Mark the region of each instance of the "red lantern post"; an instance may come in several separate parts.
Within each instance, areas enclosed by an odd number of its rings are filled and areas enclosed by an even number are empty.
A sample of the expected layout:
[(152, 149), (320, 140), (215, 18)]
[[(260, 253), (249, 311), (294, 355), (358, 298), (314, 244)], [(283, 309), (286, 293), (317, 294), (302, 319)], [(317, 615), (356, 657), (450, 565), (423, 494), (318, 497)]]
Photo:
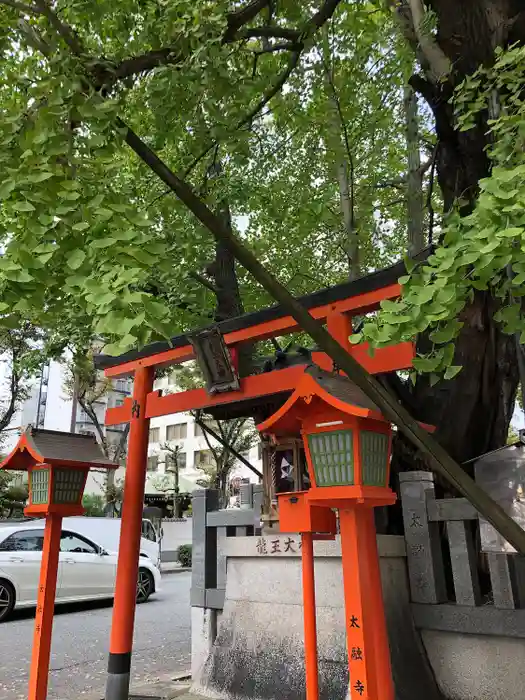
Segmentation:
[(29, 700), (46, 700), (47, 694), (49, 664), (62, 524), (63, 517), (83, 514), (82, 498), (90, 466), (115, 470), (119, 466), (105, 458), (94, 437), (29, 428), (23, 434), (14, 450), (0, 465), (0, 469), (23, 471), (29, 471), (29, 504), (24, 511), (26, 515), (45, 517), (44, 539), (37, 601), (28, 696)]
[(317, 647), (315, 627), (315, 603), (311, 539), (335, 532), (335, 508), (339, 511), (351, 700), (393, 700), (394, 694), (386, 623), (385, 619), (373, 508), (394, 504), (396, 497), (388, 486), (392, 428), (374, 404), (347, 378), (311, 366), (306, 370), (295, 391), (279, 410), (258, 427), (259, 431), (271, 434), (274, 440), (292, 435), (302, 435), (312, 487), (307, 491), (278, 494), (281, 532), (301, 532), (304, 546), (306, 536), (306, 555), (303, 548), (303, 585), (307, 700), (318, 700), (317, 661)]

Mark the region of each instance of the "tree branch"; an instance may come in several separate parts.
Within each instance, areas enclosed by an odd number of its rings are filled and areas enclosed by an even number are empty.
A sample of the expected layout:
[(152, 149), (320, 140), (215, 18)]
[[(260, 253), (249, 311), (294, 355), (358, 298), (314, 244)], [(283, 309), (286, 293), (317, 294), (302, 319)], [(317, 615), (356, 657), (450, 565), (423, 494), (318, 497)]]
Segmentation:
[(238, 31), (245, 25), (256, 18), (261, 11), (271, 5), (271, 0), (252, 0), (247, 5), (236, 11), (227, 15), (227, 28), (224, 34), (222, 42), (224, 44), (233, 41), (236, 37)]
[(0, 0), (0, 5), (3, 5), (27, 14), (36, 15), (40, 15), (41, 13), (39, 9), (36, 5), (28, 4), (16, 1), (17, 0)]
[(189, 271), (189, 276), (198, 282), (213, 293), (218, 295), (219, 291), (216, 286), (215, 286), (201, 274), (195, 271)]
[(330, 20), (338, 6), (342, 0), (326, 0), (317, 13), (315, 13), (307, 23), (302, 35), (305, 38), (309, 37), (319, 29), (329, 20)]
[(430, 67), (431, 75), (435, 84), (442, 82), (452, 72), (452, 64), (430, 32), (426, 30), (424, 26), (425, 10), (422, 0), (408, 0), (415, 32), (421, 49), (425, 56)]
[(21, 17), (18, 22), (19, 31), (23, 34), (29, 46), (38, 51), (47, 57), (50, 55), (51, 51), (49, 46), (42, 38), (36, 29), (23, 19)]
[(126, 79), (140, 73), (144, 73), (162, 65), (174, 64), (182, 61), (184, 56), (173, 47), (166, 47), (138, 56), (125, 59), (113, 69), (108, 70), (108, 77), (114, 82)]
[(290, 42), (283, 42), (281, 43), (268, 45), (267, 47), (260, 50), (255, 51), (255, 55), (258, 56), (270, 53), (273, 53), (281, 51), (301, 51), (301, 45), (296, 43)]
[(83, 47), (81, 42), (75, 31), (68, 25), (62, 22), (54, 11), (50, 7), (46, 0), (38, 0), (35, 4), (41, 15), (45, 16), (51, 25), (63, 39), (74, 55), (79, 56), (83, 53)]
[(300, 41), (301, 35), (301, 31), (272, 25), (253, 28), (247, 28), (238, 33), (236, 37), (238, 39), (265, 38), (268, 39), (283, 39), (292, 42)]
[(123, 429), (122, 434), (114, 454), (112, 457), (113, 461), (118, 462), (124, 453), (127, 442), (130, 427), (130, 423), (126, 423), (124, 431)]

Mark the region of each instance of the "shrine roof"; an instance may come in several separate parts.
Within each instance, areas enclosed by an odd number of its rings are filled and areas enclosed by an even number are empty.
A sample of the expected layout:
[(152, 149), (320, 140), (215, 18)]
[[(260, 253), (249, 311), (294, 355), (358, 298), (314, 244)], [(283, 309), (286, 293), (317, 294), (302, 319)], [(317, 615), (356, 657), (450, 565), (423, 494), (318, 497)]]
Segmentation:
[[(355, 280), (325, 288), (297, 298), (307, 309), (311, 309), (378, 290), (398, 282), (399, 277), (406, 273), (405, 261), (401, 261), (389, 267), (361, 277)], [(188, 345), (190, 339), (186, 333), (171, 337), (171, 341), (163, 341), (150, 344), (137, 351), (130, 351), (119, 356), (96, 355), (94, 361), (97, 369), (107, 369), (138, 360)], [(280, 305), (276, 305), (260, 310), (247, 313), (237, 317), (219, 322), (198, 330), (201, 331), (207, 328), (218, 328), (223, 335), (282, 318), (289, 314)], [(431, 248), (427, 248), (415, 258), (422, 261), (431, 253)]]
[(332, 372), (325, 371), (316, 365), (311, 365), (305, 370), (305, 374), (309, 374), (322, 389), (335, 398), (347, 404), (356, 406), (380, 413), (380, 409), (376, 406), (356, 384), (346, 377)]
[(36, 463), (57, 463), (75, 466), (88, 466), (108, 468), (118, 468), (117, 464), (106, 457), (102, 451), (94, 436), (69, 433), (41, 429), (37, 429), (30, 425), (22, 434), (16, 446), (9, 456), (3, 461), (0, 467), (9, 469), (24, 468)]
[(257, 426), (259, 431), (280, 435), (299, 434), (304, 411), (303, 400), (310, 404), (312, 396), (316, 396), (322, 401), (343, 413), (350, 415), (379, 420), (384, 420), (380, 410), (364, 393), (357, 385), (348, 378), (335, 373), (326, 371), (313, 364), (305, 368), (303, 376), (299, 381), (295, 390), (275, 413)]

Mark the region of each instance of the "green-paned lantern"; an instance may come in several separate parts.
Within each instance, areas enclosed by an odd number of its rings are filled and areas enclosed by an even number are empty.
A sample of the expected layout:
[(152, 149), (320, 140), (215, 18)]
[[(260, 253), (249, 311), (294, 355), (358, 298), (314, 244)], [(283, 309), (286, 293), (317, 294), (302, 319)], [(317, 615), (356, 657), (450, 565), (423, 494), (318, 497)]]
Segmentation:
[(31, 425), (22, 435), (17, 445), (13, 451), (0, 466), (3, 469), (28, 472), (29, 494), (29, 503), (24, 511), (26, 515), (40, 516), (52, 513), (64, 516), (81, 515), (84, 511), (82, 505), (82, 499), (86, 482), (90, 467), (115, 469), (119, 466), (106, 458), (94, 437), (53, 431), (32, 429)]
[(26, 515), (40, 515), (53, 512), (68, 516), (83, 513), (82, 499), (89, 468), (73, 466), (58, 466), (44, 463), (29, 468), (29, 504), (25, 510)]
[(379, 410), (358, 387), (345, 377), (326, 372), (316, 367), (310, 367), (305, 372), (293, 394), (279, 410), (259, 427), (261, 431), (270, 434), (274, 441), (296, 435), (302, 435), (311, 484), (306, 496), (309, 502), (340, 507), (350, 500), (357, 502), (366, 502), (370, 505), (385, 505), (395, 501), (395, 496), (389, 487), (389, 470), (392, 429)]
[(316, 412), (304, 420), (302, 429), (310, 477), (315, 488), (322, 489), (329, 487), (357, 487), (388, 488), (389, 472), (391, 429), (388, 423), (375, 417), (362, 417), (342, 412), (338, 418), (334, 411), (329, 411), (331, 420), (326, 422), (326, 411), (320, 414)]

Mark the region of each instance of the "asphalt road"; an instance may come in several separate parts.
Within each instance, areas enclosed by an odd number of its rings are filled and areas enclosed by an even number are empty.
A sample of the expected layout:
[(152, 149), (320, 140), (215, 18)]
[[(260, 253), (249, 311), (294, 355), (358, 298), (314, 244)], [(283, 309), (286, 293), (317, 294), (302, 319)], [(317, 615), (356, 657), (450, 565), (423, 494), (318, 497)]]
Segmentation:
[[(111, 604), (97, 604), (58, 606), (55, 615), (48, 700), (72, 700), (99, 691), (104, 692), (112, 609)], [(179, 573), (163, 576), (162, 591), (145, 604), (137, 607), (132, 668), (132, 684), (141, 684), (162, 677), (187, 671), (190, 665), (190, 573)], [(34, 610), (17, 612), (13, 618), (0, 625), (0, 700), (22, 700), (27, 697), (28, 674), (34, 622)]]

